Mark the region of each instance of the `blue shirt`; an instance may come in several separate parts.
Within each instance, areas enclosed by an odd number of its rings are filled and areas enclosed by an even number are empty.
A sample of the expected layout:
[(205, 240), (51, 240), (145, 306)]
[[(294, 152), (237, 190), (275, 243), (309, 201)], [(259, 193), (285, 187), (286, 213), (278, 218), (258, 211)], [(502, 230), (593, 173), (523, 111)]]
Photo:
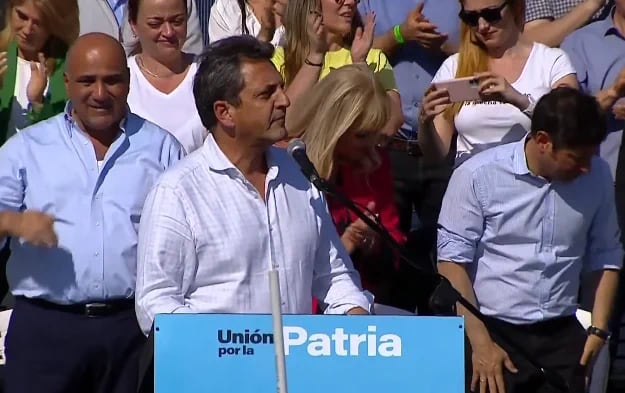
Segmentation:
[(438, 259), (467, 265), (480, 310), (485, 314), (516, 324), (527, 324), (562, 316), (571, 316), (576, 312), (581, 273), (605, 269), (618, 269), (622, 266), (623, 251), (620, 243), (614, 198), (614, 189), (607, 164), (599, 157), (593, 158), (591, 171), (570, 182), (548, 181), (531, 173), (527, 167), (523, 141), (498, 146), (478, 154), (461, 165), (453, 173), (442, 204), (438, 233)]
[[(394, 70), (395, 78), (401, 97), (403, 112), (405, 122), (399, 130), (403, 137), (410, 139), (416, 139), (419, 112), (422, 99), (434, 76), (447, 56), (424, 48), (415, 42), (406, 42), (405, 44), (398, 46), (388, 58)], [(362, 0), (359, 4), (359, 11), (364, 15), (373, 10), (376, 14), (375, 36), (379, 36), (384, 34), (396, 25), (403, 23), (409, 13), (416, 8), (419, 3), (424, 3), (423, 15), (438, 27), (439, 32), (448, 34), (448, 40), (456, 45), (459, 41), (460, 29), (460, 22), (458, 16), (460, 6), (458, 0)]]
[(117, 20), (119, 26), (122, 26), (124, 22), (124, 15), (127, 4), (127, 0), (107, 0)]
[(182, 156), (182, 147), (171, 134), (133, 114), (128, 115), (119, 136), (110, 147), (99, 170), (93, 145), (87, 135), (82, 132), (71, 118), (68, 105), (66, 112), (22, 130), (7, 141), (0, 149), (0, 210), (22, 211), (30, 209), (50, 214), (56, 218), (54, 228), (59, 240), (58, 247), (50, 249), (33, 246), (13, 237), (7, 275), (12, 294), (44, 299), (61, 304), (68, 304), (119, 298), (130, 298), (134, 296), (136, 276), (137, 231), (145, 198), (161, 173)]
[[(581, 89), (590, 94), (594, 94), (610, 86), (616, 79), (619, 73), (625, 66), (625, 38), (616, 28), (613, 22), (614, 9), (609, 17), (581, 28), (572, 33), (566, 38), (561, 47), (568, 55), (576, 70)], [(600, 155), (609, 163), (613, 177), (615, 174), (619, 149), (621, 142), (624, 125), (623, 121), (617, 120), (612, 113), (608, 110), (608, 136), (601, 146)]]

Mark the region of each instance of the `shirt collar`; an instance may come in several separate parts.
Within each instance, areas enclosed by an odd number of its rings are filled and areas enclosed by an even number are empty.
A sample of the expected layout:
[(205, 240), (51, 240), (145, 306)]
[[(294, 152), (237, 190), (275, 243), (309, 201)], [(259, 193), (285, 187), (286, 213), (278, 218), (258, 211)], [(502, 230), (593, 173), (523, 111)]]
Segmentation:
[(513, 150), (513, 169), (515, 174), (520, 175), (524, 175), (531, 174), (527, 164), (527, 160), (525, 150), (525, 145), (528, 139), (524, 138), (516, 143)]
[[(68, 133), (71, 135), (75, 122), (72, 115), (72, 111), (73, 107), (71, 101), (68, 100), (65, 107), (64, 113), (64, 117), (66, 124)], [(126, 133), (126, 128), (128, 119), (128, 115), (130, 111), (128, 106), (125, 117), (120, 121), (119, 128), (121, 132)]]
[(625, 39), (619, 31), (614, 24), (614, 16), (616, 8), (614, 5), (610, 12), (608, 17), (607, 17), (601, 21), (597, 22), (602, 24), (602, 30), (604, 33), (604, 37), (612, 34), (617, 36), (623, 39)]
[[(211, 132), (209, 132), (204, 142), (203, 149), (205, 159), (210, 169), (217, 172), (227, 172), (240, 174), (239, 170), (226, 156), (217, 144)], [(270, 147), (266, 152), (268, 171), (267, 178), (275, 178), (277, 175), (279, 166), (277, 160), (275, 149), (274, 147)]]

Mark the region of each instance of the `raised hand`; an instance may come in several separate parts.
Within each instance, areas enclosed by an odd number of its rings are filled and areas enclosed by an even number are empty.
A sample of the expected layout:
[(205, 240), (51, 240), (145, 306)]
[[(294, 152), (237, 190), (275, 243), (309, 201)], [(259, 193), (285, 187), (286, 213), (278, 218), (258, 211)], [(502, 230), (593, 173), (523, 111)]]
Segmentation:
[(423, 3), (419, 3), (416, 8), (409, 13), (405, 20), (400, 26), (400, 31), (405, 40), (416, 42), (423, 47), (429, 49), (440, 49), (441, 46), (448, 38), (447, 34), (438, 32), (438, 27), (427, 19), (422, 12), (424, 7)]
[(327, 40), (327, 32), (323, 24), (322, 16), (318, 13), (311, 11), (309, 14), (307, 21), (308, 22), (307, 31), (310, 42), (311, 43), (310, 54), (324, 56), (327, 51), (328, 47)]
[(364, 23), (364, 28), (358, 27), (355, 33), (354, 39), (351, 46), (351, 57), (353, 63), (365, 62), (368, 54), (373, 44), (375, 24), (375, 13), (372, 12), (366, 15)]
[(259, 21), (261, 26), (259, 34), (257, 38), (262, 41), (266, 42), (270, 42), (273, 38), (275, 32), (276, 24), (276, 15), (274, 11), (276, 0), (265, 0), (260, 11), (260, 16)]
[(38, 57), (38, 61), (30, 62), (31, 76), (27, 86), (27, 98), (31, 104), (43, 104), (43, 97), (48, 81), (48, 76), (45, 57), (43, 53), (39, 53)]

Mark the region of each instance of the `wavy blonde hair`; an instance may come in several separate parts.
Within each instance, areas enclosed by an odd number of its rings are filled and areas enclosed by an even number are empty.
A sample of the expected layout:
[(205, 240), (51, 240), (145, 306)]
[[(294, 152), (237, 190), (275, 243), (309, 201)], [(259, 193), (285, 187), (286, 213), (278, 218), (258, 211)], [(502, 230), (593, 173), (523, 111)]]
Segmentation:
[[(42, 51), (47, 59), (46, 63), (49, 75), (54, 72), (56, 64), (56, 59), (64, 58), (68, 49), (74, 41), (79, 36), (79, 14), (77, 0), (31, 0), (35, 6), (41, 13), (43, 17), (43, 23), (50, 36)], [(11, 22), (12, 13), (14, 8), (24, 3), (27, 0), (9, 0), (6, 5), (5, 12), (5, 27), (0, 33), (0, 51), (6, 51), (10, 44), (14, 39), (14, 34)]]
[[(455, 77), (458, 78), (472, 76), (480, 72), (485, 72), (489, 70), (489, 58), (485, 46), (475, 37), (473, 28), (466, 24), (461, 19), (461, 36), (458, 55), (459, 55), (457, 69)], [(506, 0), (514, 15), (515, 23), (519, 29), (523, 30), (525, 7), (525, 0)], [(465, 102), (457, 102), (445, 111), (445, 117), (451, 120), (458, 114)], [(460, 0), (461, 7), (464, 7), (465, 0)]]
[[(321, 0), (294, 0), (288, 1), (284, 17), (282, 21), (285, 28), (284, 63), (280, 72), (284, 76), (285, 84), (289, 85), (302, 67), (304, 61), (310, 50), (311, 44), (307, 31), (308, 17), (311, 13), (321, 13)], [(351, 45), (357, 27), (363, 25), (362, 18), (357, 10), (352, 21), (352, 29), (351, 33), (344, 37), (344, 45)]]
[[(388, 121), (390, 114), (390, 104), (385, 89), (375, 77), (372, 71), (365, 64), (353, 64), (331, 71), (329, 75), (316, 84), (307, 95), (306, 100), (300, 100), (289, 110), (293, 120), (289, 133), (291, 137), (301, 137), (307, 146), (307, 154), (322, 177), (329, 178), (333, 173), (335, 161), (335, 148), (340, 138), (350, 130), (381, 130)], [(365, 170), (371, 170), (379, 165), (379, 157), (373, 147), (370, 155), (362, 158)]]

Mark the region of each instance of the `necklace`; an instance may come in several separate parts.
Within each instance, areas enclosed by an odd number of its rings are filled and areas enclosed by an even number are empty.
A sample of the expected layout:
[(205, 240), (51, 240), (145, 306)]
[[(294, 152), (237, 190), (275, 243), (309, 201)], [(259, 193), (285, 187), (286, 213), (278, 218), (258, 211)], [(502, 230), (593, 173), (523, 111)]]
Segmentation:
[(144, 64), (143, 59), (141, 55), (137, 55), (139, 56), (136, 56), (138, 66), (144, 71), (151, 76), (155, 78), (160, 79), (168, 77), (173, 75), (174, 74), (167, 76), (162, 76), (155, 73), (148, 69)]

